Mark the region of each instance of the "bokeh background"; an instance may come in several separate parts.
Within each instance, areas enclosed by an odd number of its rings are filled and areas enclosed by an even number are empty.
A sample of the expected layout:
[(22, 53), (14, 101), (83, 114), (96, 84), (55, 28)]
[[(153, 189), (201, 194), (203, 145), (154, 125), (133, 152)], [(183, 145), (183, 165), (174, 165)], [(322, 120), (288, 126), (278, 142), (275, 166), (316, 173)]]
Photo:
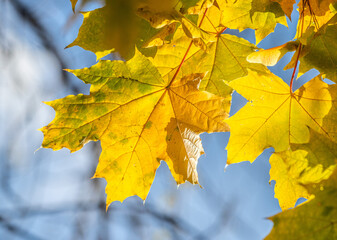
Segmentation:
[[(105, 212), (105, 187), (106, 183), (104, 179), (92, 179), (101, 149), (98, 142), (90, 142), (79, 151), (71, 154), (65, 149), (55, 152), (49, 149), (40, 149), (43, 135), (38, 129), (48, 124), (54, 117), (54, 111), (42, 102), (56, 99), (70, 94), (89, 93), (89, 87), (69, 73), (61, 70), (66, 68), (73, 69), (88, 67), (96, 63), (95, 55), (78, 47), (63, 49), (75, 39), (82, 20), (80, 14), (74, 16), (69, 0), (0, 0), (0, 239), (64, 240), (83, 239), (119, 240), (128, 239), (200, 239), (254, 240), (263, 239), (269, 232), (274, 224), (266, 218), (281, 211), (274, 196), (274, 182), (269, 183), (269, 158), (273, 149), (268, 149), (252, 164), (247, 162), (226, 166), (226, 147), (230, 133), (202, 134), (202, 142), (206, 153), (199, 159), (198, 169), (200, 182), (203, 188), (186, 183), (177, 187), (166, 164), (162, 162), (145, 203), (139, 197), (130, 197), (122, 203), (114, 201)], [(264, 48), (275, 47), (294, 38), (299, 13), (294, 12), (288, 27), (278, 25), (272, 33), (257, 46)], [(291, 53), (285, 56), (278, 64), (270, 69), (289, 83), (292, 70), (282, 70), (291, 57)], [(233, 102), (231, 116), (247, 102), (239, 95), (233, 92)], [(254, 43), (255, 39), (253, 30), (246, 30), (240, 33), (234, 30), (224, 32), (243, 37)], [(303, 76), (293, 85), (297, 88), (309, 79), (315, 71)], [(85, 9), (91, 10), (100, 6), (90, 3)]]

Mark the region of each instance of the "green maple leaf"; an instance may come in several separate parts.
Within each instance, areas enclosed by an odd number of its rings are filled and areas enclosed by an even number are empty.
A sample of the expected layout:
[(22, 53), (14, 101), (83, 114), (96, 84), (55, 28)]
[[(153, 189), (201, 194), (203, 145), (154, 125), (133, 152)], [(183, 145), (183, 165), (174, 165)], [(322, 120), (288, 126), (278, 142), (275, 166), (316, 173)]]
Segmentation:
[(98, 59), (103, 57), (112, 52), (117, 51), (123, 57), (127, 59), (133, 56), (135, 43), (139, 46), (153, 36), (157, 31), (150, 26), (146, 21), (140, 19), (134, 12), (133, 0), (122, 1), (122, 0), (116, 1), (109, 1), (105, 7), (88, 12), (82, 12), (84, 18), (82, 26), (80, 28), (77, 38), (70, 44), (67, 47), (79, 46), (86, 50), (94, 52)]
[[(319, 70), (327, 78), (337, 83), (337, 50), (337, 25), (335, 24), (331, 25), (327, 23), (316, 33), (313, 32), (306, 40), (307, 44), (303, 45), (303, 53), (300, 57), (300, 66), (299, 70), (302, 74), (306, 72), (313, 68)], [(337, 20), (337, 15), (335, 15), (333, 20)]]

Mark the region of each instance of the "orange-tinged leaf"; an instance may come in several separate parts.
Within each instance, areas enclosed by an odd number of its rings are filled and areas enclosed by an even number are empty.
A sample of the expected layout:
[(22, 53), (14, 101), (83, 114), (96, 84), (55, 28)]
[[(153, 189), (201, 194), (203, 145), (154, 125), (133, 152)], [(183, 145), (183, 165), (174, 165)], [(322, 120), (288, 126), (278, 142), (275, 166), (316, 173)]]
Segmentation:
[(305, 1), (300, 1), (299, 4), (299, 8), (301, 12), (304, 6), (304, 14), (308, 16), (310, 16), (314, 18), (316, 16), (322, 16), (326, 14), (326, 12), (330, 10), (330, 4), (332, 4), (337, 3), (337, 0), (309, 0)]
[(304, 15), (300, 21), (298, 21), (298, 25), (297, 28), (299, 29), (303, 29), (304, 32), (301, 31), (301, 30), (297, 32), (295, 37), (297, 38), (301, 38), (302, 36), (306, 34), (307, 31), (312, 31), (311, 27), (313, 27), (315, 32), (316, 32), (333, 17), (336, 13), (336, 9), (331, 5), (330, 6), (331, 8), (325, 12), (325, 14), (320, 16), (318, 15)]
[(282, 8), (282, 9), (286, 15), (287, 16), (288, 16), (290, 20), (291, 18), (291, 14), (293, 10), (293, 5), (297, 2), (294, 0), (272, 0), (280, 4)]
[(101, 140), (102, 151), (96, 171), (95, 177), (104, 177), (107, 181), (107, 205), (116, 200), (121, 201), (130, 196), (137, 195), (143, 199), (147, 196), (160, 160), (166, 161), (177, 183), (182, 183), (187, 180), (193, 183), (198, 183), (196, 168), (198, 158), (203, 153), (199, 133), (206, 132), (227, 131), (228, 127), (224, 122), (229, 110), (229, 102), (212, 94), (198, 90), (199, 83), (204, 74), (200, 73), (191, 74), (180, 78), (164, 79), (150, 61), (137, 51), (135, 57), (126, 62), (118, 61), (101, 61), (92, 67), (78, 70), (69, 70), (86, 83), (91, 83), (90, 95), (69, 96), (49, 103), (56, 111), (56, 117), (50, 124), (42, 129), (45, 137), (42, 146), (56, 150), (66, 147), (73, 151), (79, 150), (86, 143), (91, 140)]

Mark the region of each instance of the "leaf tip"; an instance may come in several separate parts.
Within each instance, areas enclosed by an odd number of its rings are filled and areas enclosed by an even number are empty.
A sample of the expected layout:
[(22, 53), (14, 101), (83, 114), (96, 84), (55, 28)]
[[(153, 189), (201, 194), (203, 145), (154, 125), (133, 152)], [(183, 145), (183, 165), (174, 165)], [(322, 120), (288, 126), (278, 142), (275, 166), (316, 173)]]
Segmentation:
[(90, 179), (103, 178), (100, 176), (99, 175), (96, 171), (94, 174)]
[(77, 45), (76, 40), (75, 38), (75, 41), (74, 41), (66, 46), (64, 49), (68, 49), (69, 48)]
[(73, 73), (74, 70), (70, 69), (64, 69), (62, 70), (68, 72)]
[[(45, 127), (40, 128), (36, 129), (38, 131), (39, 131), (43, 132)], [(42, 146), (41, 145), (41, 147), (42, 147)]]
[(42, 103), (47, 105), (53, 107), (52, 104), (53, 106), (53, 101), (42, 101)]

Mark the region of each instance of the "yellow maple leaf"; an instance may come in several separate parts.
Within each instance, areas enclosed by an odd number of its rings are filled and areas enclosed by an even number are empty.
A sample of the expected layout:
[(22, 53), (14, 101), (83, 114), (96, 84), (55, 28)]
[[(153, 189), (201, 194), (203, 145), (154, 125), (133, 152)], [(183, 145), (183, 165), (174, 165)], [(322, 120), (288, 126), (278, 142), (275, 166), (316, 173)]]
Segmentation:
[(329, 177), (335, 167), (336, 153), (332, 150), (336, 145), (337, 141), (336, 130), (336, 99), (337, 89), (335, 85), (329, 85), (323, 82), (319, 75), (294, 92), (290, 92), (290, 87), (274, 74), (262, 74), (251, 72), (245, 77), (233, 81), (228, 84), (250, 101), (250, 102), (237, 113), (226, 121), (231, 127), (231, 136), (227, 147), (228, 153), (228, 163), (235, 163), (248, 160), (252, 162), (265, 148), (273, 147), (275, 152), (270, 159), (271, 168), (270, 173), (270, 179), (276, 181), (275, 190), (275, 196), (278, 200), (282, 209), (287, 209), (294, 206), (298, 198), (302, 197), (307, 198), (311, 196), (303, 185), (310, 183), (317, 183)]
[(319, 240), (336, 239), (337, 225), (337, 187), (337, 170), (335, 170), (329, 179), (326, 180), (319, 184), (311, 184), (306, 186), (311, 194), (315, 194), (315, 198), (293, 209), (282, 212), (270, 218), (274, 222), (274, 226), (270, 234), (264, 239), (269, 240), (281, 240), (285, 239), (290, 240)]
[(207, 51), (205, 51), (194, 44), (190, 38), (186, 37), (182, 27), (178, 28), (172, 40), (171, 44), (164, 45), (158, 48), (156, 55), (153, 59), (154, 66), (157, 66), (163, 77), (172, 78), (180, 64), (181, 60), (184, 56), (187, 48), (189, 50), (179, 73), (179, 77), (183, 74), (191, 74), (195, 72), (207, 72), (207, 74), (202, 80), (200, 84), (200, 89), (204, 90), (223, 97), (228, 97), (232, 92), (232, 88), (225, 84), (224, 81), (230, 81), (248, 74), (247, 69), (259, 72), (264, 72), (268, 69), (261, 64), (249, 63), (246, 59), (248, 55), (254, 52), (258, 48), (246, 40), (229, 34), (221, 34), (226, 28), (214, 28), (208, 17), (209, 10), (203, 22), (199, 24), (201, 28), (206, 30), (213, 35), (215, 41), (207, 43)]
[(318, 133), (310, 129), (310, 142), (305, 144), (292, 144), (291, 146), (292, 150), (272, 154), (270, 158), (271, 169), (270, 170), (270, 180), (275, 180), (276, 182), (274, 192), (275, 190), (275, 198), (278, 199), (280, 206), (283, 210), (294, 207), (298, 198), (310, 198), (312, 195), (305, 186), (309, 184), (318, 183), (327, 178), (331, 175), (336, 165), (337, 156), (336, 147), (336, 143), (332, 142), (322, 134), (318, 134)]
[(42, 129), (44, 136), (42, 146), (56, 150), (66, 147), (73, 151), (79, 150), (86, 143), (91, 140), (101, 140), (102, 152), (96, 172), (94, 177), (104, 177), (107, 181), (107, 206), (113, 201), (122, 201), (127, 197), (135, 195), (145, 199), (152, 183), (160, 160), (165, 160), (178, 184), (188, 181), (198, 183), (196, 168), (198, 158), (203, 153), (199, 133), (206, 132), (227, 131), (228, 127), (224, 122), (229, 110), (229, 101), (211, 94), (197, 90), (199, 83), (204, 74), (200, 73), (191, 74), (180, 78), (164, 79), (149, 60), (136, 51), (136, 55), (129, 61), (101, 61), (90, 68), (70, 71), (85, 82), (91, 84), (90, 95), (84, 95), (70, 96), (47, 103), (55, 109), (56, 117), (50, 124)]
[[(235, 29), (243, 30), (248, 28), (255, 29), (256, 43), (258, 43), (269, 34), (274, 31), (276, 24), (279, 23), (287, 26), (286, 18), (284, 15), (284, 13), (279, 4), (270, 0), (230, 0), (228, 1), (219, 1), (219, 13), (211, 16), (213, 22), (219, 22), (223, 26)], [(214, 7), (213, 11), (217, 11)], [(217, 27), (219, 25), (214, 25)]]
[(287, 53), (291, 51), (295, 51), (299, 45), (298, 41), (291, 41), (282, 45), (268, 49), (263, 49), (252, 53), (247, 56), (247, 61), (253, 63), (260, 63), (265, 65), (266, 66), (272, 66), (276, 65), (279, 60)]
[[(290, 90), (289, 86), (280, 78), (272, 74), (261, 74), (249, 71), (247, 76), (230, 82), (229, 85), (244, 97), (250, 101), (237, 113), (226, 121), (230, 126), (231, 132), (231, 136), (227, 147), (228, 151), (228, 163), (235, 163), (243, 161), (248, 161), (253, 162), (258, 155), (262, 153), (265, 148), (272, 147), (278, 152), (289, 150), (290, 144), (295, 143), (300, 144), (309, 142), (310, 136), (308, 127), (320, 133), (324, 134), (330, 139), (336, 140), (333, 131), (336, 125), (331, 126), (323, 124), (323, 119), (329, 112), (332, 108), (332, 99), (328, 85), (321, 80), (320, 77), (316, 77), (310, 81), (293, 93)], [(332, 110), (336, 111), (335, 106)]]

